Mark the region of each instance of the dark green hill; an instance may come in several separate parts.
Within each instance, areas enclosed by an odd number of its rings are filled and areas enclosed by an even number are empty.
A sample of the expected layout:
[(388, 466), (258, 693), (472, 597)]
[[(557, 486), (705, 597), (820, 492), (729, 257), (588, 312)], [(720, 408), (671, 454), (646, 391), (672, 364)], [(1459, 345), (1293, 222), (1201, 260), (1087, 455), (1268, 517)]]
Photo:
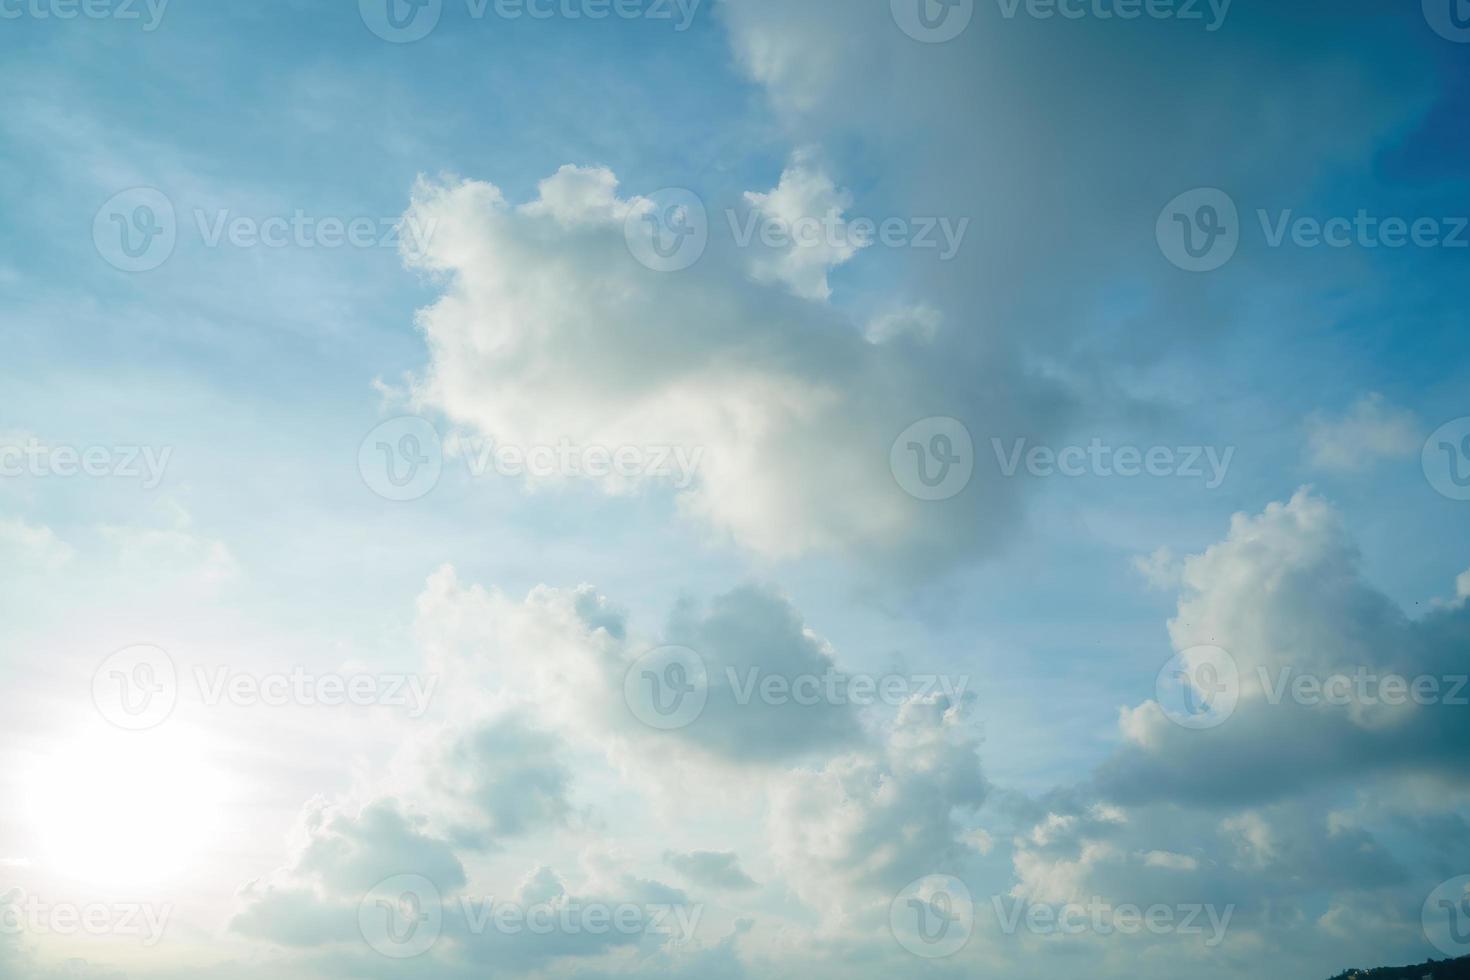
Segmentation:
[(1364, 970), (1351, 970), (1340, 975), (1332, 980), (1421, 980), (1426, 977), (1435, 980), (1470, 980), (1470, 956), (1454, 960), (1430, 961), (1418, 966)]

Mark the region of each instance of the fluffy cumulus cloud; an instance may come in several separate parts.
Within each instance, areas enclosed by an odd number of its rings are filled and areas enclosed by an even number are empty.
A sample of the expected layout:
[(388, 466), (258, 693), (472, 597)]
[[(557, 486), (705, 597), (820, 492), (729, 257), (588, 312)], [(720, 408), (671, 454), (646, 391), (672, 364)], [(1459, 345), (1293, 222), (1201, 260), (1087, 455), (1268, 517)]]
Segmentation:
[(811, 151), (799, 153), (781, 176), (778, 186), (767, 193), (747, 192), (745, 198), (753, 212), (745, 221), (752, 243), (770, 247), (772, 254), (759, 256), (752, 260), (752, 271), (758, 280), (783, 282), (796, 296), (814, 300), (829, 300), (832, 290), (827, 276), (830, 270), (845, 263), (873, 242), (844, 219), (844, 213), (851, 205), (851, 196), (837, 188), (830, 177), (811, 158)]
[[(911, 423), (941, 415), (967, 420), (978, 443), (989, 433), (1044, 433), (1066, 407), (1051, 386), (998, 355), (968, 364), (915, 343), (867, 343), (862, 325), (818, 302), (791, 297), (782, 285), (754, 286), (746, 273), (749, 257), (714, 240), (700, 264), (678, 273), (657, 273), (637, 264), (625, 241), (625, 218), (653, 205), (637, 195), (620, 197), (614, 175), (600, 168), (565, 168), (542, 182), (536, 199), (516, 206), (490, 183), (454, 179), (418, 185), (409, 218), (436, 229), (428, 248), (407, 258), (436, 282), (444, 294), (417, 317), (431, 356), (416, 396), (474, 435), (508, 446), (678, 447), (701, 460), (693, 484), (678, 491), (678, 506), (688, 517), (756, 554), (784, 559), (814, 552), (852, 556), (913, 572), (933, 571), (993, 546), (1010, 527), (1018, 507), (1016, 482), (985, 470), (951, 500), (922, 501), (906, 493), (891, 470), (889, 449)], [(827, 182), (799, 162), (772, 193), (751, 198), (754, 205), (785, 218), (838, 208), (840, 201)], [(833, 255), (808, 268), (799, 250), (772, 258), (788, 286), (830, 266)], [(611, 491), (625, 491), (640, 480), (614, 476), (601, 482)]]
[(981, 773), (977, 736), (967, 722), (967, 704), (936, 696), (905, 703), (882, 746), (875, 751), (841, 755), (819, 768), (793, 770), (773, 788), (769, 831), (772, 851), (789, 874), (792, 887), (828, 915), (842, 915), (878, 901), (884, 908), (893, 894), (914, 878), (955, 867), (970, 845), (964, 838), (986, 796), (986, 783)]
[[(1118, 799), (1269, 802), (1314, 783), (1386, 772), (1418, 772), (1462, 784), (1470, 772), (1461, 747), (1470, 736), (1469, 692), (1462, 681), (1470, 620), (1464, 607), (1443, 605), (1414, 620), (1361, 576), (1361, 559), (1335, 510), (1323, 499), (1304, 491), (1256, 516), (1237, 515), (1228, 538), (1183, 564), (1183, 595), (1169, 632), (1176, 651), (1218, 647), (1229, 654), (1229, 664), (1208, 664), (1190, 675), (1201, 688), (1213, 676), (1239, 697), (1233, 711), (1219, 726), (1201, 733), (1173, 723), (1159, 703), (1151, 701), (1123, 712), (1122, 726), (1128, 745), (1103, 773), (1104, 784)], [(1218, 671), (1229, 665), (1233, 678)]]
[[(1364, 579), (1359, 555), (1336, 510), (1306, 490), (1255, 515), (1236, 515), (1226, 539), (1183, 561), (1177, 614), (1167, 625), (1176, 651), (1226, 650), (1179, 661), (1194, 701), (1176, 691), (1121, 711), (1122, 745), (1089, 781), (1028, 804), (1011, 852), (1016, 877), (1011, 895), (1026, 902), (1197, 905), (1231, 911), (1231, 924), (1213, 962), (1268, 954), (1300, 972), (1315, 970), (1324, 954), (1377, 962), (1390, 948), (1407, 961), (1421, 950), (1420, 907), (1435, 884), (1462, 871), (1470, 848), (1454, 831), (1470, 791), (1463, 747), (1470, 736), (1465, 680), (1470, 621), (1459, 598), (1432, 604), (1414, 619)], [(1096, 951), (1119, 969), (1126, 960), (1147, 962), (1148, 949), (1102, 945)], [(1208, 976), (1207, 950), (1196, 943), (1182, 948)], [(1222, 699), (1203, 726), (1192, 712), (1213, 698)]]
[[(891, 893), (916, 877), (960, 864), (974, 849), (975, 814), (987, 797), (971, 695), (915, 694), (894, 706), (837, 698), (813, 702), (742, 696), (753, 678), (846, 678), (840, 657), (787, 600), (767, 589), (747, 585), (708, 601), (678, 602), (660, 629), (638, 625), (592, 588), (538, 588), (522, 600), (461, 582), (452, 568), (434, 573), (419, 599), (417, 635), (428, 670), (442, 677), (445, 696), (382, 772), (368, 777), (369, 803), (314, 801), (306, 807), (283, 867), (241, 888), (234, 931), (339, 964), (375, 963), (357, 928), (360, 905), (383, 882), (405, 874), (427, 878), (443, 908), (444, 945), (431, 953), (446, 974), (492, 963), (512, 973), (569, 958), (594, 958), (609, 970), (629, 969), (631, 955), (650, 976), (702, 970), (737, 976), (747, 959), (769, 956), (806, 929), (769, 903), (766, 874), (752, 875), (734, 847), (753, 850), (758, 868), (778, 869), (779, 889), (807, 904), (830, 940), (843, 936), (895, 956), (882, 922)], [(533, 937), (476, 924), (479, 902), (518, 865), (521, 883), (498, 889), (503, 901), (577, 910), (590, 903), (674, 909), (694, 931), (712, 902), (716, 917), (694, 934), (637, 931), (597, 936), (574, 930)], [(675, 645), (699, 658), (709, 679), (703, 711), (680, 729), (651, 726), (624, 682), (649, 652)], [(690, 815), (714, 848), (593, 843), (612, 822), (642, 811), (648, 821), (678, 829), (668, 844), (693, 836)], [(751, 839), (748, 828), (719, 832), (706, 819), (711, 807), (736, 807), (765, 822), (764, 834)], [(616, 819), (609, 800), (585, 797), (583, 786), (607, 786), (614, 779), (627, 809)], [(581, 849), (569, 871), (537, 857)], [(766, 947), (746, 950), (759, 920), (767, 922)], [(688, 888), (665, 884), (645, 869), (661, 868)]]

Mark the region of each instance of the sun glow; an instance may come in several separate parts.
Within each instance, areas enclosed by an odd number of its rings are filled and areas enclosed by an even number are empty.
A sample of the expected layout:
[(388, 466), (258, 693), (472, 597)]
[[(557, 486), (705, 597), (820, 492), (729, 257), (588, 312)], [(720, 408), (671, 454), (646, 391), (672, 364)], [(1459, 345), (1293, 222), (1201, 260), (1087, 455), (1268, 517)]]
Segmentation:
[(225, 781), (202, 741), (175, 728), (165, 727), (148, 732), (98, 731), (63, 744), (33, 759), (23, 783), (41, 864), (68, 877), (100, 886), (133, 887), (152, 885), (174, 878), (198, 858), (222, 821)]

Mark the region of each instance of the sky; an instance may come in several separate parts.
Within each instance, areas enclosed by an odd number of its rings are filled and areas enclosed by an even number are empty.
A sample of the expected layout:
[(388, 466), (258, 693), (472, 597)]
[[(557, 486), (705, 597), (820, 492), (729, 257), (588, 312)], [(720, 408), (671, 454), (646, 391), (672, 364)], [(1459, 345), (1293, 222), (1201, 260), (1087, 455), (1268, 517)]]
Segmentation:
[(1331, 976), (1349, 969), (1470, 955), (1470, 365), (1464, 338), (1470, 234), (1470, 7), (1462, 0), (390, 0), (224, 4), (179, 0), (0, 0), (0, 332), (0, 679), (0, 976), (23, 978), (658, 978)]

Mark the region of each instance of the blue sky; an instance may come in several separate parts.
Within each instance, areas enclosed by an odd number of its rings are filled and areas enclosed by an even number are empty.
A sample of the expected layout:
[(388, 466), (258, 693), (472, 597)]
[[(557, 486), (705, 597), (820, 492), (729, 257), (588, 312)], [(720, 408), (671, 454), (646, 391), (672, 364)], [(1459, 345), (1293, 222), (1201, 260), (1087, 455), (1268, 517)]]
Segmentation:
[[(1423, 918), (1469, 874), (1462, 705), (1272, 704), (1265, 676), (1375, 673), (1451, 680), (1467, 669), (1470, 508), (1454, 484), (1470, 432), (1465, 346), (1467, 41), (1442, 3), (1165, 4), (1059, 4), (893, 0), (631, 2), (596, 20), (597, 0), (560, 0), (541, 18), (450, 0), (420, 10), (421, 40), (397, 44), (374, 33), (391, 1), (161, 6), (0, 2), (1, 152), (11, 179), (0, 188), (0, 466), (39, 445), (47, 462), (0, 475), (2, 665), (17, 707), (1, 728), (0, 840), (1, 972), (49, 978), (79, 959), (87, 976), (649, 976), (1050, 975), (1083, 961), (1100, 976), (1231, 976), (1278, 966), (1303, 977), (1462, 952)], [(540, 942), (459, 920), (465, 897), (699, 910), (693, 935), (596, 941), (565, 928)], [(1003, 929), (996, 902), (1060, 908), (1089, 902), (1232, 911), (1223, 939)], [(690, 478), (472, 473), (478, 450), (561, 445), (698, 452)], [(435, 679), (424, 709), (205, 696), (198, 679), (230, 675)], [(731, 702), (722, 671), (965, 681), (870, 707)], [(689, 648), (714, 682), (704, 714), (672, 732), (646, 725), (622, 678), (667, 643)], [(379, 885), (406, 875), (431, 880), (446, 909), (442, 942), (399, 960), (358, 919)], [(140, 646), (163, 653), (179, 677), (168, 719), (131, 732), (93, 687)], [(1229, 717), (1201, 731), (1171, 720), (1171, 657), (1198, 687), (1216, 676), (1201, 647), (1224, 648), (1238, 673)], [(434, 431), (442, 476), (414, 500), (386, 500), (377, 444), (404, 464), (403, 417)], [(892, 921), (912, 895), (958, 894), (974, 899), (962, 947), (945, 955)], [(689, 269), (656, 269), (638, 235), (675, 236), (693, 212), (665, 209), (671, 187), (697, 202), (708, 238)], [(82, 937), (57, 926), (55, 907), (168, 910), (158, 943), (116, 926)], [(144, 271), (128, 271), (108, 237), (149, 202), (175, 239)], [(965, 480), (930, 500), (904, 460), (936, 458), (948, 418), (963, 424)], [(1173, 233), (1223, 196), (1235, 213), (1194, 272)], [(1087, 453), (1160, 450), (1165, 473), (1125, 477)], [(740, 227), (786, 232), (805, 223), (827, 237), (813, 243), (741, 242)], [(104, 475), (69, 473), (56, 448), (102, 452)], [(369, 227), (363, 247), (330, 243), (322, 222)], [(1422, 228), (1424, 243), (1382, 244), (1384, 219)], [(161, 462), (155, 479), (118, 471), (132, 450)], [(911, 19), (920, 11), (959, 32), (940, 42)], [(1335, 221), (1344, 245), (1310, 244)], [(1075, 476), (1046, 462), (1075, 449)]]

